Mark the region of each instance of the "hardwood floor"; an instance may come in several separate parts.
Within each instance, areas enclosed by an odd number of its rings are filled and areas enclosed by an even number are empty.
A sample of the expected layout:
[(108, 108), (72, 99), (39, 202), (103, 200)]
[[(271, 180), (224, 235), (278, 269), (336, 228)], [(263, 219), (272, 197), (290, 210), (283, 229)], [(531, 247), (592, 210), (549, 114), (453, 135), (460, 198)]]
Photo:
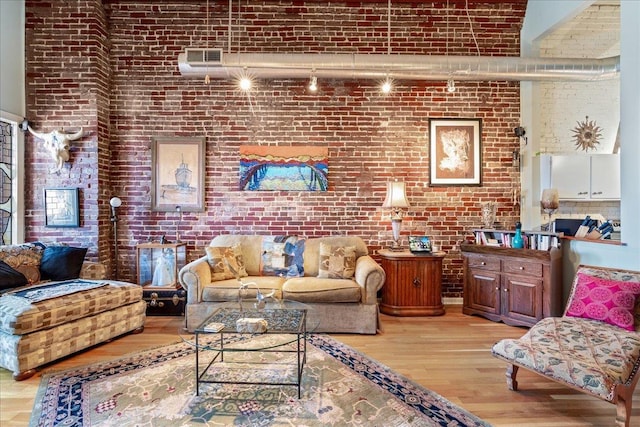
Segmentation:
[[(522, 336), (525, 329), (495, 323), (479, 317), (462, 315), (460, 306), (448, 306), (445, 316), (431, 317), (401, 317), (381, 316), (383, 331), (377, 336), (332, 334), (337, 340), (345, 343), (466, 409), (495, 426), (568, 427), (599, 426), (613, 426), (615, 406), (565, 387), (522, 369), (518, 375), (520, 391), (514, 392), (507, 389), (505, 378), (506, 364), (490, 356), (490, 346), (501, 338)], [(50, 370), (61, 370), (111, 359), (130, 353), (179, 341), (183, 319), (178, 317), (148, 317), (143, 334), (128, 335), (69, 357), (43, 368), (43, 372)], [(0, 368), (0, 427), (28, 425), (35, 396), (41, 377), (40, 373), (25, 381), (14, 382), (10, 372)], [(636, 391), (633, 404), (632, 426), (640, 426), (640, 394)]]

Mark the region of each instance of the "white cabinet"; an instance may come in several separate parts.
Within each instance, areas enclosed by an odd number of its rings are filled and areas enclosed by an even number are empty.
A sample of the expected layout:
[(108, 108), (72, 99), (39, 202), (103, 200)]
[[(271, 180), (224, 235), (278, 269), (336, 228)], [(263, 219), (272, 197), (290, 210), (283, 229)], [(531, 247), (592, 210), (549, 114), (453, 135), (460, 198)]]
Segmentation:
[(547, 155), (541, 156), (541, 188), (558, 188), (559, 198), (563, 200), (620, 200), (620, 165), (619, 154), (595, 154), (589, 155), (577, 154), (575, 155)]

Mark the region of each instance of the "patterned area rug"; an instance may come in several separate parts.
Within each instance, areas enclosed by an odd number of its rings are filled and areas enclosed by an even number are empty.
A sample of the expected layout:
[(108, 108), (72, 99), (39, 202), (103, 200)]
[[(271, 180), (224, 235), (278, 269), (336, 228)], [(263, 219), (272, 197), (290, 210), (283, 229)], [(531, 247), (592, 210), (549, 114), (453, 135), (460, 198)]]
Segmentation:
[[(325, 335), (311, 335), (302, 380), (302, 397), (297, 399), (297, 387), (218, 384), (200, 384), (200, 396), (195, 395), (195, 351), (192, 343), (184, 342), (128, 356), (118, 360), (44, 375), (36, 399), (30, 426), (301, 426), (489, 426), (485, 422), (433, 392), (424, 388), (349, 347)], [(269, 360), (260, 353), (237, 352), (240, 358), (251, 357), (255, 359), (233, 361), (238, 363), (253, 362), (243, 370), (276, 379), (295, 368), (295, 353), (275, 353), (275, 359)], [(200, 365), (209, 363), (211, 351), (200, 351)], [(252, 336), (251, 340), (270, 339), (273, 335)], [(225, 365), (234, 353), (225, 353)]]

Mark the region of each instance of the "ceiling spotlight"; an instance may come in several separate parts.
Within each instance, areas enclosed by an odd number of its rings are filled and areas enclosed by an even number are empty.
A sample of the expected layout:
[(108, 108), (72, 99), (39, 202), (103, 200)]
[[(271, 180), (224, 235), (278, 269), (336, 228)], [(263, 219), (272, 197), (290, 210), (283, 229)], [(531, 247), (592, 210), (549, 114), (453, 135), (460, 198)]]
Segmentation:
[(239, 86), (241, 90), (246, 91), (250, 90), (252, 86), (252, 82), (250, 78), (245, 76), (239, 80)]
[(453, 78), (450, 78), (447, 82), (447, 91), (450, 93), (452, 93), (456, 91), (455, 83)]
[(315, 76), (311, 76), (309, 83), (308, 89), (312, 92), (316, 92), (318, 88), (317, 83), (317, 77)]
[(382, 84), (381, 89), (381, 90), (383, 94), (389, 94), (391, 91), (393, 87), (392, 78), (391, 80), (388, 76)]

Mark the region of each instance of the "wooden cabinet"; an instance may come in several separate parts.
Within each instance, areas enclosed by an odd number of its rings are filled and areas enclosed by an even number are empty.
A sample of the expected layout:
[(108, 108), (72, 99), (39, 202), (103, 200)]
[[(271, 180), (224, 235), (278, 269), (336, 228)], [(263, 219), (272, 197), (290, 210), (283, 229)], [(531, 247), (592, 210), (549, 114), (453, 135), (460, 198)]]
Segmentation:
[(492, 320), (518, 326), (531, 326), (545, 317), (562, 315), (562, 252), (554, 247), (547, 251), (493, 247), (467, 244), (461, 246), (463, 256), (464, 278), (463, 313), (480, 315)]
[(441, 315), (445, 312), (441, 297), (442, 281), (442, 263), (445, 253), (441, 252), (426, 254), (414, 254), (408, 251), (397, 252), (388, 250), (378, 250), (381, 264), (386, 274), (386, 281), (381, 291), (382, 295), (380, 309), (381, 313), (397, 316), (424, 316)]
[(557, 188), (561, 200), (620, 200), (620, 156), (616, 154), (600, 154), (584, 155), (578, 154), (574, 155), (546, 155), (541, 158), (541, 188)]

